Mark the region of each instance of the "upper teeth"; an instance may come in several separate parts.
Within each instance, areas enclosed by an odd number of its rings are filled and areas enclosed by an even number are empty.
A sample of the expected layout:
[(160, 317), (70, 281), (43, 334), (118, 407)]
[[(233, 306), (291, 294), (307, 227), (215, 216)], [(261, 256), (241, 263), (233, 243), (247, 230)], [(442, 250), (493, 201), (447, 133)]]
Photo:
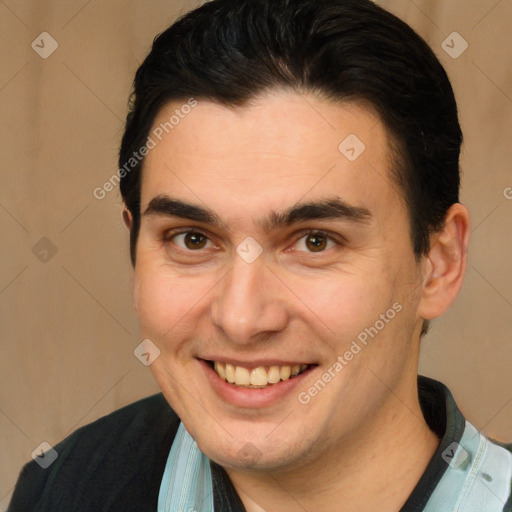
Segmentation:
[(214, 365), (214, 369), (221, 378), (229, 382), (238, 386), (253, 387), (264, 387), (268, 385), (277, 383), (281, 380), (287, 380), (291, 377), (295, 376), (307, 368), (306, 364), (299, 365), (271, 366), (267, 368), (262, 366), (250, 370), (244, 367), (233, 365), (229, 363), (223, 363), (215, 361)]

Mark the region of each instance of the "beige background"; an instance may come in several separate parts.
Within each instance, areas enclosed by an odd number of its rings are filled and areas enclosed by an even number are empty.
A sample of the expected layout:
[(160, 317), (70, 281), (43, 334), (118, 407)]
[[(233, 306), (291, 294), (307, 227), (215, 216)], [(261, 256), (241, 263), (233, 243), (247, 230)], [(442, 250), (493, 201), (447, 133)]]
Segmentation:
[[(196, 3), (176, 0), (74, 0), (70, 1), (0, 0), (0, 101), (1, 122), (0, 256), (0, 377), (0, 510), (7, 507), (20, 467), (43, 440), (55, 444), (74, 429), (132, 401), (158, 391), (148, 371), (132, 354), (140, 341), (131, 302), (128, 238), (120, 217), (121, 201), (117, 189), (100, 202), (91, 193), (116, 171), (116, 157), (132, 79), (154, 36)], [(468, 273), (462, 293), (449, 313), (435, 322), (424, 343), (420, 370), (449, 384), (466, 416), (488, 435), (512, 442), (512, 324), (512, 198), (512, 188), (512, 81), (511, 50), (512, 4), (511, 0), (383, 0), (378, 2), (409, 22), (434, 48), (452, 79), (460, 107), (465, 140), (463, 159), (464, 174), (462, 200), (469, 208), (473, 222)], [(451, 58), (442, 48), (441, 43), (456, 30), (470, 45), (458, 59)], [(44, 60), (30, 46), (44, 30), (58, 42), (58, 50)], [(41, 261), (31, 249), (46, 236), (58, 250)]]

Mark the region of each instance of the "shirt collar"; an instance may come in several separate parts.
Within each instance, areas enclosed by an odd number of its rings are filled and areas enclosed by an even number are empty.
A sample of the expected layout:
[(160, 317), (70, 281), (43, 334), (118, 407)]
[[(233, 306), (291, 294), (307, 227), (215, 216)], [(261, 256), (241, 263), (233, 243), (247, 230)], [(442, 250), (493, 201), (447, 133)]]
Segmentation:
[(425, 471), (402, 508), (399, 512), (414, 512), (424, 509), (432, 494), (441, 480), (448, 466), (442, 456), (446, 449), (454, 442), (459, 442), (464, 432), (465, 426), (465, 418), (459, 410), (451, 393), (445, 385), (432, 379), (422, 376), (418, 376), (418, 391), (420, 404), (425, 420), (432, 431), (441, 439), (438, 448), (432, 457)]
[[(208, 511), (219, 510), (223, 512), (246, 512), (242, 502), (224, 469), (204, 455), (181, 423), (171, 449), (162, 480), (158, 503), (158, 512), (164, 512), (178, 510), (193, 510)], [(440, 438), (440, 443), (422, 476), (402, 508), (399, 512), (415, 512), (423, 510), (445, 473), (448, 466), (443, 457), (443, 452), (454, 442), (459, 442), (463, 435), (466, 421), (456, 404), (448, 388), (438, 381), (422, 376), (418, 376), (418, 389), (420, 405), (426, 421), (431, 430)]]

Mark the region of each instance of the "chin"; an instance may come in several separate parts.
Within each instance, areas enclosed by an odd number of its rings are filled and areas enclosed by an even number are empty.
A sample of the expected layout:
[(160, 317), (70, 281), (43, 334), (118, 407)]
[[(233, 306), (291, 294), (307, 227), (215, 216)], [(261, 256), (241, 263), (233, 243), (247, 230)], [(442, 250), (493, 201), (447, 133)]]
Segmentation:
[(258, 435), (246, 436), (242, 439), (227, 438), (225, 446), (218, 442), (213, 445), (208, 439), (204, 442), (198, 441), (199, 448), (212, 460), (226, 469), (235, 471), (276, 472), (285, 472), (295, 470), (309, 462), (315, 445), (312, 440), (301, 438), (299, 431), (295, 430), (296, 439), (291, 439), (291, 431), (288, 436), (284, 431), (284, 435), (274, 439), (269, 438), (268, 432), (262, 432)]

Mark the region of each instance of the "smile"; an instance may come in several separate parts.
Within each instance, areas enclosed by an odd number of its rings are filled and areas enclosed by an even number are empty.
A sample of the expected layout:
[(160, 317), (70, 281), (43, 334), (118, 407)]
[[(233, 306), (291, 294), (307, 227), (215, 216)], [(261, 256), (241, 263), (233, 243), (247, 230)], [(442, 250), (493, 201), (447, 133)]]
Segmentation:
[(209, 361), (210, 365), (220, 378), (234, 386), (248, 388), (265, 388), (271, 385), (294, 378), (306, 370), (311, 365), (301, 364), (277, 366), (260, 366), (253, 369), (217, 361)]

